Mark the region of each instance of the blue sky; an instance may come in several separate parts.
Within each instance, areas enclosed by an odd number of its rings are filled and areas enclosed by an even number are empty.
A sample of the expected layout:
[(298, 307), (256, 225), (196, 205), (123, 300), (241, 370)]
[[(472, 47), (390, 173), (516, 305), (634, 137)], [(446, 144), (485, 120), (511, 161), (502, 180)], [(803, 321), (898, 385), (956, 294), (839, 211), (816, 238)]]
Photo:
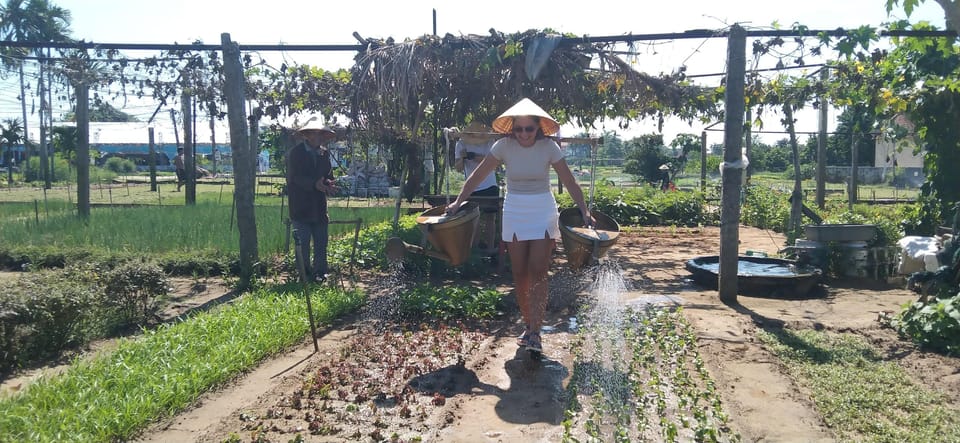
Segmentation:
[[(438, 34), (485, 34), (491, 28), (508, 32), (547, 27), (580, 35), (608, 35), (677, 32), (692, 29), (717, 29), (738, 22), (749, 28), (769, 29), (775, 21), (785, 28), (796, 22), (815, 28), (857, 27), (864, 24), (878, 26), (889, 19), (882, 0), (808, 0), (800, 2), (743, 0), (739, 1), (695, 0), (554, 3), (502, 1), (473, 2), (403, 1), (383, 2), (276, 0), (261, 2), (206, 0), (168, 0), (161, 2), (138, 0), (54, 0), (55, 4), (71, 10), (73, 37), (89, 41), (117, 43), (184, 43), (201, 40), (207, 43), (218, 43), (222, 32), (229, 32), (234, 40), (243, 43), (297, 43), (354, 44), (353, 31), (363, 36), (402, 39), (432, 32), (432, 11), (436, 9)], [(638, 47), (637, 69), (654, 74), (673, 71), (681, 65), (687, 65), (689, 74), (723, 72), (726, 41), (714, 39), (705, 41), (685, 40)], [(272, 59), (314, 64), (329, 69), (348, 68), (353, 54), (263, 54)], [(943, 27), (943, 11), (931, 0), (915, 11), (911, 21), (928, 20)], [(6, 116), (15, 110), (15, 93), (10, 91), (0, 94), (0, 115)], [(666, 131), (668, 141), (675, 132), (700, 132), (700, 127), (669, 122)], [(815, 126), (814, 118), (800, 120), (799, 130), (809, 130)], [(139, 115), (152, 113), (150, 106), (140, 105), (130, 110)], [(639, 124), (636, 131), (650, 132), (651, 124)], [(903, 18), (903, 11), (895, 11), (892, 19)], [(608, 122), (609, 130), (617, 126)]]

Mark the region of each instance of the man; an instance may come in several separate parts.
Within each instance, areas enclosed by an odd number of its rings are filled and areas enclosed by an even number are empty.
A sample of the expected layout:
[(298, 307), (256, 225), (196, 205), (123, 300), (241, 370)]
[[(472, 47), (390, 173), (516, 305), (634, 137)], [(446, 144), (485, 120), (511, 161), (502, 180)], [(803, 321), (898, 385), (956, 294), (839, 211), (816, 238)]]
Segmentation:
[[(489, 136), (490, 128), (475, 119), (464, 130), (455, 146), (455, 161), (454, 166), (456, 170), (464, 173), (466, 179), (470, 176), (480, 163), (489, 153), (494, 140)], [(475, 237), (473, 246), (481, 248), (483, 254), (491, 254), (496, 252), (496, 215), (499, 210), (499, 203), (486, 201), (481, 205), (482, 215), (480, 220), (479, 235)], [(495, 173), (489, 173), (480, 183), (470, 197), (499, 197), (500, 192)]]
[(185, 163), (184, 148), (177, 148), (177, 154), (174, 159), (174, 163), (177, 180), (177, 187), (176, 191), (179, 192), (186, 180)]
[[(337, 192), (334, 182), (330, 157), (326, 144), (336, 139), (336, 132), (329, 127), (321, 125), (314, 120), (296, 130), (295, 136), (300, 140), (287, 154), (287, 166), (286, 179), (289, 198), (289, 215), (292, 225), (297, 251), (298, 269), (303, 269), (306, 275), (301, 276), (309, 281), (324, 282), (328, 271), (327, 255), (328, 233), (327, 195)], [(311, 238), (313, 242), (313, 258), (311, 267)]]

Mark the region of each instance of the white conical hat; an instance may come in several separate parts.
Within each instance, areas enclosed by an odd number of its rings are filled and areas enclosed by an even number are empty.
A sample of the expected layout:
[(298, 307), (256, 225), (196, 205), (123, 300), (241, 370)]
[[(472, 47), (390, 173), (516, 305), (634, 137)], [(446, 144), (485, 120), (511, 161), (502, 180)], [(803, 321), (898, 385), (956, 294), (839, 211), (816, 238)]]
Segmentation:
[(530, 99), (524, 98), (511, 107), (497, 118), (492, 124), (493, 129), (497, 132), (505, 134), (511, 133), (513, 128), (513, 118), (524, 116), (534, 116), (539, 118), (540, 126), (544, 134), (549, 136), (558, 132), (560, 127), (556, 120), (551, 117), (548, 113)]
[(318, 118), (314, 116), (309, 119), (305, 122), (299, 125), (295, 124), (293, 128), (295, 132), (299, 133), (307, 131), (319, 131), (327, 133), (330, 135), (336, 135), (336, 131), (331, 127), (323, 124)]

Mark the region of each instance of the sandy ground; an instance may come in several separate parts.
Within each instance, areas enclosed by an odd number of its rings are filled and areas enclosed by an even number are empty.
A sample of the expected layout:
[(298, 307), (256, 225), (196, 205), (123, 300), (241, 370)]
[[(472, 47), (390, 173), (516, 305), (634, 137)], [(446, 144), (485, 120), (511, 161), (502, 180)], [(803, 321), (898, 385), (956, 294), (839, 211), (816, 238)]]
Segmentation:
[[(620, 302), (681, 304), (697, 335), (699, 349), (716, 383), (733, 428), (746, 441), (834, 441), (832, 431), (824, 425), (807, 394), (786, 376), (777, 358), (754, 340), (759, 328), (811, 328), (861, 334), (891, 359), (900, 363), (925, 387), (946, 393), (956, 403), (960, 403), (960, 374), (956, 360), (919, 351), (879, 324), (880, 313), (900, 310), (901, 305), (915, 299), (916, 295), (897, 286), (853, 280), (828, 281), (815, 297), (790, 300), (739, 296), (737, 307), (720, 303), (716, 292), (694, 286), (683, 263), (694, 256), (718, 254), (720, 231), (716, 228), (643, 228), (623, 235), (608, 255), (619, 267), (627, 287)], [(420, 434), (424, 441), (461, 442), (507, 442), (560, 441), (566, 389), (574, 359), (566, 350), (572, 334), (566, 326), (590, 288), (589, 278), (573, 276), (565, 271), (564, 257), (558, 252), (551, 281), (550, 323), (554, 329), (543, 337), (547, 360), (535, 363), (516, 351), (515, 337), (519, 331), (515, 315), (485, 330), (465, 362), (439, 371), (454, 388), (444, 404), (428, 410)], [(137, 440), (143, 442), (222, 441), (235, 432), (246, 442), (252, 435), (245, 429), (252, 417), (267, 417), (319, 367), (332, 359), (357, 336), (370, 335), (369, 319), (363, 316), (323, 331), (318, 354), (310, 341), (269, 360), (236, 381), (202, 397), (192, 409), (157, 423)], [(740, 250), (762, 250), (773, 253), (785, 240), (777, 234), (743, 226), (740, 231)], [(311, 441), (354, 441), (357, 437), (342, 434), (323, 438), (304, 434)], [(293, 437), (290, 430), (272, 441), (286, 441)], [(510, 283), (503, 276), (495, 283)]]

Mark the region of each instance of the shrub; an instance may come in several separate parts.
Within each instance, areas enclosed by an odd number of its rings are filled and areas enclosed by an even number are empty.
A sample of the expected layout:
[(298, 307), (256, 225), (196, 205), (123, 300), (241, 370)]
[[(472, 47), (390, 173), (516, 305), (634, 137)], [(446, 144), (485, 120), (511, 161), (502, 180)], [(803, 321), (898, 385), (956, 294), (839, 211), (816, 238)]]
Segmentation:
[[(362, 269), (378, 268), (385, 269), (389, 266), (385, 250), (387, 240), (391, 237), (397, 236), (407, 243), (419, 244), (422, 235), (416, 221), (416, 216), (409, 215), (400, 218), (398, 222), (398, 233), (393, 233), (392, 221), (386, 221), (360, 229), (355, 255), (356, 265)], [(330, 262), (343, 266), (349, 266), (353, 245), (354, 236), (349, 234), (338, 239), (331, 241), (328, 248), (328, 258)], [(413, 254), (408, 254), (405, 264), (408, 270), (423, 270), (427, 268), (429, 259), (424, 256)]]
[(102, 278), (104, 294), (103, 303), (104, 308), (115, 315), (114, 324), (121, 327), (132, 325), (144, 325), (155, 319), (161, 298), (168, 294), (168, 282), (166, 276), (160, 267), (154, 263), (128, 262), (106, 272)]
[[(37, 156), (32, 156), (28, 161), (23, 172), (24, 172), (24, 180), (28, 182), (37, 181), (41, 179), (40, 158)], [(54, 169), (52, 180), (54, 181), (61, 180), (67, 180), (71, 176), (68, 162), (64, 158), (52, 158)]]
[(92, 268), (74, 268), (69, 270), (43, 271), (25, 275), (4, 294), (8, 301), (7, 305), (20, 310), (12, 312), (15, 322), (8, 326), (19, 330), (12, 334), (20, 336), (24, 340), (19, 350), (21, 355), (14, 356), (13, 361), (21, 362), (54, 357), (65, 349), (87, 343), (93, 328), (90, 322), (97, 317), (97, 288), (92, 275)]
[(25, 273), (21, 278), (0, 288), (0, 373), (21, 365), (57, 357), (62, 351), (88, 343), (92, 339), (104, 336), (135, 324), (142, 324), (154, 318), (158, 299), (167, 293), (166, 277), (156, 264), (129, 262), (110, 267), (95, 263), (77, 263), (64, 268)]
[[(801, 180), (809, 180), (815, 177), (816, 170), (814, 164), (801, 164), (800, 167)], [(784, 178), (788, 180), (794, 180), (795, 176), (794, 170), (793, 166), (789, 166), (783, 173)]]
[(109, 157), (104, 164), (105, 169), (118, 174), (128, 174), (136, 171), (136, 166), (134, 162), (128, 159), (117, 157)]
[(741, 209), (741, 223), (763, 229), (769, 229), (779, 232), (785, 232), (789, 217), (790, 207), (787, 193), (779, 192), (764, 186), (756, 185), (746, 187), (743, 205)]
[(652, 194), (651, 199), (656, 212), (660, 215), (660, 223), (665, 225), (688, 226), (698, 226), (718, 223), (718, 214), (707, 209), (706, 202), (702, 194), (698, 192), (665, 192)]
[(951, 297), (937, 299), (927, 303), (920, 301), (913, 303), (898, 315), (891, 324), (903, 335), (910, 338), (924, 346), (942, 352), (954, 355), (960, 355), (960, 295), (955, 295)]

